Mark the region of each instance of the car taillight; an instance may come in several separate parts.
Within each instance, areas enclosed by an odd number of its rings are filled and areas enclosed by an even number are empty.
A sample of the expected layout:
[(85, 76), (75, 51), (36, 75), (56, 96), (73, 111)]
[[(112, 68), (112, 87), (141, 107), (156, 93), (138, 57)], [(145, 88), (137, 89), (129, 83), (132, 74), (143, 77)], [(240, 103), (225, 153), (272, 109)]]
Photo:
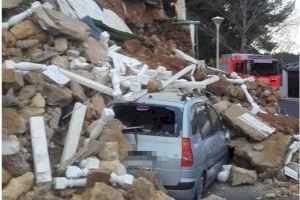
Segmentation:
[(188, 167), (193, 165), (193, 157), (190, 141), (191, 140), (187, 138), (183, 138), (182, 141), (182, 151), (181, 166), (184, 167)]

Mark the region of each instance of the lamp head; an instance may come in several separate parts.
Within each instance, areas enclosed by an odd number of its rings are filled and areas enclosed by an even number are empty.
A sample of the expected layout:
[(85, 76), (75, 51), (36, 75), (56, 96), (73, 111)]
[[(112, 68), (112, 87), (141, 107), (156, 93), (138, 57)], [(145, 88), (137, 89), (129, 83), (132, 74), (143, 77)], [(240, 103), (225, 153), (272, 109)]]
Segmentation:
[(224, 20), (224, 18), (222, 17), (217, 16), (217, 17), (212, 18), (212, 20), (216, 26), (220, 25)]

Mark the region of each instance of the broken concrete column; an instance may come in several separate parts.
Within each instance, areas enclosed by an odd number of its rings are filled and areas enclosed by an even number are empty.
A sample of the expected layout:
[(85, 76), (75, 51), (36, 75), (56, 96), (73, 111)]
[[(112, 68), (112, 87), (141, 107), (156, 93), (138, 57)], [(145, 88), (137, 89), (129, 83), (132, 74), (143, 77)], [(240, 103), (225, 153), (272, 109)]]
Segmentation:
[(190, 65), (186, 67), (174, 75), (169, 79), (168, 80), (163, 82), (162, 90), (164, 88), (165, 88), (178, 79), (194, 69), (196, 66), (197, 65), (194, 64)]
[(85, 62), (83, 62), (77, 58), (75, 58), (71, 61), (70, 65), (70, 69), (75, 69), (73, 70), (78, 69), (86, 69), (91, 68), (91, 65)]
[(122, 92), (120, 88), (120, 77), (119, 70), (115, 69), (111, 69), (110, 71), (111, 73), (113, 88), (114, 88), (113, 95), (115, 99), (121, 99)]
[(127, 101), (131, 102), (136, 100), (147, 94), (149, 92), (146, 90), (140, 90), (142, 91), (134, 92), (129, 92), (122, 97), (123, 101)]
[(89, 139), (97, 139), (101, 133), (104, 127), (109, 121), (113, 119), (115, 115), (113, 110), (109, 108), (104, 108), (102, 112), (101, 113), (101, 117), (99, 121), (92, 131), (91, 131)]
[(233, 72), (232, 74), (231, 72), (231, 77), (235, 79), (234, 80), (230, 79), (227, 79), (227, 81), (231, 81), (229, 82), (240, 84), (240, 86), (241, 90), (242, 90), (251, 106), (252, 107), (251, 112), (255, 114), (259, 112), (263, 112), (264, 114), (264, 111), (260, 109), (260, 108), (254, 101), (252, 97), (248, 91), (246, 86), (245, 83), (249, 81), (254, 81), (254, 78), (252, 77), (250, 77), (243, 79), (239, 76), (238, 77), (237, 73)]
[(90, 170), (92, 169), (96, 169), (99, 168), (100, 162), (100, 160), (96, 157), (90, 157), (85, 159), (84, 159), (80, 161), (79, 166), (82, 168), (86, 168)]
[(172, 84), (167, 87), (168, 89), (170, 88), (174, 89), (175, 88), (180, 88), (197, 89), (201, 89), (206, 88), (207, 85), (211, 84), (220, 80), (221, 79), (217, 76), (213, 75), (209, 77), (209, 78), (202, 81), (197, 82), (183, 81), (179, 80), (172, 83), (174, 84)]
[(55, 65), (48, 65), (34, 63), (28, 62), (23, 62), (15, 63), (14, 61), (10, 60), (6, 60), (4, 63), (7, 69), (15, 69), (23, 71), (29, 71), (34, 70), (43, 71), (43, 75), (44, 74), (56, 82), (62, 85), (63, 85), (70, 81), (70, 79), (65, 76), (59, 71), (57, 66)]
[(64, 177), (55, 177), (53, 180), (53, 185), (54, 189), (63, 189), (77, 187), (82, 187), (86, 185), (87, 180), (86, 178), (74, 179), (68, 179)]
[(130, 189), (128, 188), (132, 187), (134, 179), (134, 176), (129, 174), (120, 175), (120, 176), (118, 175), (113, 172), (112, 172), (110, 176), (110, 183), (114, 186), (120, 185), (123, 188)]
[(32, 63), (28, 62), (23, 62), (15, 63), (15, 62), (11, 60), (7, 60), (4, 62), (4, 66), (5, 65), (7, 69), (15, 69), (23, 71), (38, 70), (45, 70), (47, 69), (47, 65), (41, 64)]
[(31, 138), (33, 153), (34, 161), (34, 165), (36, 178), (36, 182), (39, 183), (48, 182), (52, 181), (51, 169), (50, 164), (48, 149), (47, 142), (45, 127), (43, 117), (38, 116), (36, 117), (31, 117), (30, 120), (30, 126)]
[(87, 106), (78, 102), (74, 104), (73, 113), (70, 122), (69, 127), (66, 138), (65, 139), (64, 148), (62, 153), (61, 162), (62, 163), (66, 160), (73, 156), (76, 153), (80, 137), (81, 131), (83, 124), (84, 119), (86, 112)]
[(79, 75), (66, 70), (60, 68), (59, 71), (63, 73), (64, 75), (68, 77), (72, 80), (87, 87), (91, 88), (108, 95), (111, 96), (113, 96), (113, 89), (104, 85), (101, 84), (89, 79)]
[(34, 2), (33, 2), (30, 8), (24, 11), (23, 12), (13, 16), (14, 17), (12, 17), (6, 22), (2, 23), (2, 27), (3, 29), (7, 29), (12, 26), (20, 22), (26, 18), (27, 17), (33, 14), (38, 8), (42, 6), (40, 2), (36, 1)]
[(89, 169), (85, 168), (80, 168), (76, 166), (68, 166), (66, 171), (65, 174), (67, 178), (74, 178), (74, 179), (87, 176), (87, 175), (89, 171)]

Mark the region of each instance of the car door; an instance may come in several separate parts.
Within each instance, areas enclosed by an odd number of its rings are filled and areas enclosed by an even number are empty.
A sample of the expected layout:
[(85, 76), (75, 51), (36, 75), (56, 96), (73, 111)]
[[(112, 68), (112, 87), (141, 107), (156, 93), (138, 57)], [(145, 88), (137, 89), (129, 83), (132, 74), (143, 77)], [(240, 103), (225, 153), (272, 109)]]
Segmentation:
[(227, 159), (228, 152), (227, 145), (227, 144), (224, 131), (222, 130), (222, 126), (219, 115), (217, 113), (211, 105), (207, 104), (205, 106), (205, 113), (202, 117), (202, 121), (207, 119), (206, 124), (208, 120), (209, 122), (210, 126), (210, 129), (203, 127), (201, 131), (201, 135), (206, 149), (209, 153), (210, 158), (209, 159), (209, 165), (207, 171), (207, 184), (210, 184), (214, 179), (224, 163)]
[(206, 106), (208, 110), (209, 115), (212, 128), (212, 130), (211, 130), (215, 140), (214, 143), (218, 144), (216, 150), (216, 158), (220, 160), (221, 159), (228, 153), (228, 149), (227, 142), (228, 144), (228, 139), (226, 138), (225, 131), (222, 127), (222, 123), (219, 115), (216, 111), (210, 104), (206, 104)]
[[(210, 107), (206, 104), (205, 104), (200, 108), (198, 109), (197, 114), (197, 126), (202, 142), (201, 142), (203, 147), (204, 147), (205, 158), (204, 162), (205, 164), (206, 178), (206, 185), (210, 184), (213, 180), (217, 173), (219, 168), (221, 167), (218, 163), (218, 161), (220, 157), (221, 149), (223, 148), (222, 139), (221, 139), (219, 130), (217, 126), (217, 123), (215, 119), (216, 118), (213, 114), (209, 113), (212, 112)], [(212, 116), (214, 120), (212, 122)], [(220, 126), (218, 127), (221, 127), (221, 123)]]

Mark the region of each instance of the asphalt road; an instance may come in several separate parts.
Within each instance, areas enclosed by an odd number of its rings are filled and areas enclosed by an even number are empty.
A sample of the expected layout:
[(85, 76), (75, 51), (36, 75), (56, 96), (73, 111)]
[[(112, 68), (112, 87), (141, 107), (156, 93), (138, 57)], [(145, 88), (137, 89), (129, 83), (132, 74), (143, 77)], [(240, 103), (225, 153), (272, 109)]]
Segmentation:
[(290, 116), (299, 118), (299, 99), (289, 98), (281, 98), (283, 99), (279, 99), (279, 105), (282, 110), (282, 114), (286, 114)]
[[(227, 200), (253, 200), (264, 199), (264, 195), (271, 192), (270, 191), (270, 190), (263, 185), (262, 183), (258, 182), (254, 185), (244, 185), (232, 187), (230, 186), (231, 185), (220, 183), (216, 181), (207, 189), (209, 190), (205, 193), (204, 197), (211, 195), (209, 194), (214, 194)], [(275, 199), (286, 200), (297, 200), (300, 198), (298, 197), (281, 197)]]

